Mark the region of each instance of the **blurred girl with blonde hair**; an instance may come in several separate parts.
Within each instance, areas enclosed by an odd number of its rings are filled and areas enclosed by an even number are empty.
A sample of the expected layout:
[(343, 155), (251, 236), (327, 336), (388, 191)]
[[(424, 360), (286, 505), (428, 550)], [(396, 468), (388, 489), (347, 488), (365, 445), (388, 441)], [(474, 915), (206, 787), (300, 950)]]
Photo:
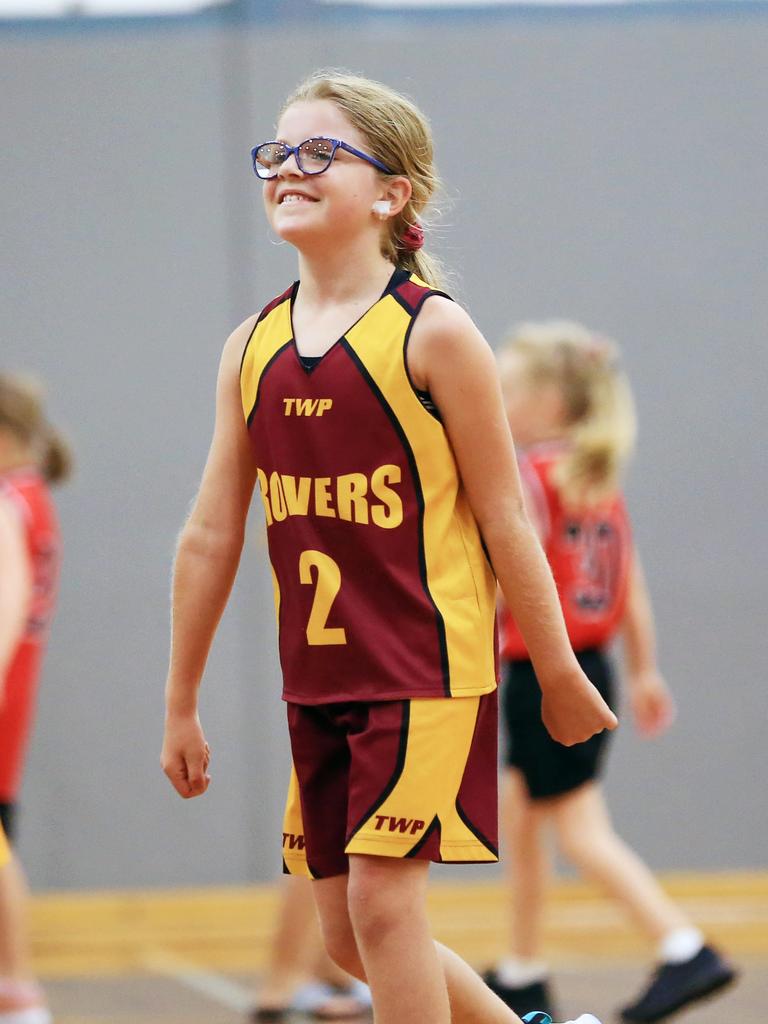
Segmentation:
[(68, 446), (46, 418), (40, 389), (33, 380), (0, 373), (0, 1024), (48, 1024), (51, 1018), (42, 991), (32, 976), (27, 937), (27, 890), (22, 868), (12, 848), (16, 832), (15, 816), (26, 751), (34, 717), (37, 687), (56, 597), (60, 557), (60, 536), (57, 516), (49, 493), (50, 485), (64, 481), (70, 473), (71, 463)]
[[(574, 322), (552, 321), (522, 324), (500, 348), (499, 363), (507, 415), (516, 440), (526, 502), (553, 571), (571, 644), (583, 669), (609, 705), (615, 710), (613, 674), (607, 649), (618, 632), (623, 638), (630, 703), (638, 732), (647, 737), (661, 735), (675, 717), (672, 699), (657, 666), (652, 609), (621, 489), (623, 471), (634, 446), (636, 426), (632, 394), (615, 344)], [(660, 965), (644, 992), (621, 1012), (621, 1020), (641, 1024), (658, 1020), (729, 983), (735, 973), (663, 891), (649, 869), (614, 832), (599, 781), (608, 734), (600, 733), (583, 743), (565, 748), (550, 736), (542, 723), (540, 691), (525, 641), (510, 610), (502, 608), (503, 712), (507, 742), (502, 800), (512, 898), (510, 953), (484, 978), (516, 1012), (553, 1008), (547, 968), (541, 959), (542, 918), (549, 866), (543, 830), (552, 825), (560, 851), (581, 873), (601, 884), (625, 909), (657, 948)]]

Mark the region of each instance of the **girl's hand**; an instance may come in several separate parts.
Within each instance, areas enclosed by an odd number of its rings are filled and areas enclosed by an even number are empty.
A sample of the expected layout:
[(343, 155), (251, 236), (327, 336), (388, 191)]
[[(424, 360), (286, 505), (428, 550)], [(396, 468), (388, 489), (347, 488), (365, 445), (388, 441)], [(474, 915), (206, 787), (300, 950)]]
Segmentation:
[(639, 734), (646, 738), (653, 738), (662, 734), (668, 729), (674, 720), (676, 712), (674, 702), (663, 678), (656, 670), (647, 670), (630, 677), (629, 684), (630, 699), (636, 728)]
[(210, 756), (210, 749), (205, 739), (197, 713), (188, 714), (169, 713), (166, 718), (163, 746), (161, 756), (161, 767), (179, 794), (186, 799), (204, 794), (210, 782), (208, 771)]
[(619, 722), (595, 687), (578, 666), (566, 676), (561, 676), (551, 684), (542, 685), (542, 717), (545, 725), (553, 739), (567, 747), (583, 742), (604, 729), (614, 730)]

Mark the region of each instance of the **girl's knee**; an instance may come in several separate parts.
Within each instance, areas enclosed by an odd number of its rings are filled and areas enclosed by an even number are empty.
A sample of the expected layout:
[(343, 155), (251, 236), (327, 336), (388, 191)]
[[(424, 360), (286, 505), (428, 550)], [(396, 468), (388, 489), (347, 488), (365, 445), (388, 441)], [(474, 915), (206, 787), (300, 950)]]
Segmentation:
[(597, 858), (601, 857), (604, 850), (610, 846), (613, 840), (612, 832), (601, 825), (592, 827), (586, 822), (582, 824), (573, 823), (569, 826), (557, 829), (558, 844), (562, 854), (570, 862), (578, 866), (587, 866)]
[(364, 978), (362, 965), (354, 935), (350, 927), (343, 928), (323, 927), (323, 938), (326, 950), (329, 956), (338, 967), (355, 977)]
[(600, 857), (605, 849), (614, 843), (616, 837), (602, 801), (602, 795), (594, 783), (589, 783), (557, 800), (553, 806), (553, 815), (558, 845), (564, 856), (576, 864), (588, 864), (596, 857)]
[(371, 865), (351, 874), (347, 893), (349, 914), (356, 935), (363, 944), (370, 937), (377, 938), (426, 912), (422, 891), (427, 869), (412, 871), (412, 861), (408, 864), (394, 860), (378, 870), (376, 865)]

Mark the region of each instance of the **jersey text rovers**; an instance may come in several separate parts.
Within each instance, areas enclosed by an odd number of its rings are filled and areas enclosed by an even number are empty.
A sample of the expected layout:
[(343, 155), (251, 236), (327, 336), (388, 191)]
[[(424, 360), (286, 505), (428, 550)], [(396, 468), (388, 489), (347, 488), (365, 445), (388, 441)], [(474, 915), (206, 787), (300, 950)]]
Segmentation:
[(310, 369), (301, 361), (293, 337), (291, 311), (298, 284), (264, 308), (246, 346), (241, 369), (242, 404), (257, 464), (273, 574), (285, 699), (302, 704), (476, 695), (495, 689), (495, 581), (443, 427), (435, 410), (416, 392), (408, 376), (405, 356), (411, 327), (424, 301), (434, 292), (415, 276), (397, 269), (380, 299)]

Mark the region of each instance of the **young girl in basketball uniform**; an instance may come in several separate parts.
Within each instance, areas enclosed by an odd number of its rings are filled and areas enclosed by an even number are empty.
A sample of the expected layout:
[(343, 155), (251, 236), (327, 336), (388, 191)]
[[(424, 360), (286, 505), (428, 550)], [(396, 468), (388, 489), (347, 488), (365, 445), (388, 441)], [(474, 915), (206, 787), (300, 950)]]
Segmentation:
[(49, 485), (67, 478), (71, 461), (65, 444), (46, 420), (38, 391), (30, 382), (0, 374), (0, 1024), (46, 1024), (51, 1020), (42, 992), (33, 979), (29, 959), (26, 917), (27, 892), (22, 868), (10, 849), (15, 835), (15, 814), (25, 756), (35, 708), (37, 686), (56, 594), (59, 567), (60, 541), (57, 517), (49, 495)]
[[(570, 640), (582, 667), (610, 706), (614, 706), (614, 685), (607, 648), (619, 631), (624, 642), (630, 703), (639, 733), (649, 737), (661, 734), (673, 721), (673, 703), (656, 663), (653, 617), (620, 486), (620, 474), (634, 444), (635, 422), (631, 392), (618, 363), (616, 346), (571, 322), (554, 322), (523, 325), (500, 352), (500, 369), (509, 423), (516, 439), (527, 505), (554, 572)], [(506, 608), (502, 616), (502, 651), (505, 679), (501, 697), (507, 744), (503, 802), (513, 899), (510, 955), (484, 977), (496, 992), (520, 1014), (534, 1007), (552, 1010), (546, 967), (539, 958), (548, 865), (542, 831), (552, 825), (560, 850), (581, 872), (602, 884), (657, 946), (660, 967), (641, 996), (621, 1012), (626, 1022), (654, 1022), (727, 984), (735, 974), (661, 888), (650, 871), (613, 831), (598, 779), (607, 740), (606, 732), (569, 748), (554, 741), (542, 724), (540, 692), (528, 647), (512, 613)]]
[(265, 208), (272, 230), (298, 250), (299, 280), (242, 325), (229, 338), (221, 360), (213, 441), (196, 503), (180, 538), (174, 572), (172, 645), (162, 766), (184, 798), (206, 792), (209, 754), (197, 714), (197, 693), (210, 644), (236, 573), (251, 494), (257, 481), (266, 519), (293, 764), (283, 832), (284, 869), (310, 876), (328, 952), (339, 965), (371, 986), (376, 1024), (514, 1023), (518, 1018), (457, 955), (431, 940), (425, 905), (428, 863), (496, 860), (496, 741), (495, 591), (497, 577), (526, 637), (542, 686), (545, 721), (555, 737), (569, 745), (615, 725), (615, 718), (581, 670), (570, 648), (550, 570), (525, 512), (493, 354), (466, 313), (439, 290), (435, 265), (424, 253), (420, 216), (436, 186), (429, 126), (412, 103), (386, 87), (355, 76), (317, 73), (287, 100), (272, 140), (253, 149), (254, 169), (263, 182)]

